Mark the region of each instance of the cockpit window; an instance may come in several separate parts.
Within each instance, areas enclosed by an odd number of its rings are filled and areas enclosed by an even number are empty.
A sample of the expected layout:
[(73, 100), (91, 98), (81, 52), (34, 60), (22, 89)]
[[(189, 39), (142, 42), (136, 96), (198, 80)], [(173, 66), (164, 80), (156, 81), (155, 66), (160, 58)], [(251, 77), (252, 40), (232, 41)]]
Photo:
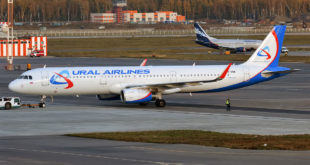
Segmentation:
[(24, 75), (19, 76), (17, 79), (19, 79), (32, 80), (33, 79), (32, 76)]

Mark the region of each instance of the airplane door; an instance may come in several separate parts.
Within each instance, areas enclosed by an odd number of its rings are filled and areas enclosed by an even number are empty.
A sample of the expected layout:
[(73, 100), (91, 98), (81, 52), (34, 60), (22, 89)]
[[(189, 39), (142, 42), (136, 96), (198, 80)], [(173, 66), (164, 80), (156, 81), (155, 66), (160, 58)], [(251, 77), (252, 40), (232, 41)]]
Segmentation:
[(107, 85), (107, 79), (106, 75), (101, 75), (100, 80), (100, 85)]
[(48, 72), (45, 70), (44, 69), (41, 73), (42, 82), (41, 85), (44, 86), (49, 86), (49, 72)]
[(171, 71), (169, 75), (170, 77), (170, 82), (176, 82), (177, 80), (177, 73), (175, 71)]
[(227, 76), (229, 78), (236, 78), (237, 77), (236, 73), (237, 74), (236, 70), (231, 68), (228, 73)]
[(252, 77), (250, 77), (250, 73), (249, 69), (245, 67), (244, 70), (244, 81), (250, 81), (248, 80)]

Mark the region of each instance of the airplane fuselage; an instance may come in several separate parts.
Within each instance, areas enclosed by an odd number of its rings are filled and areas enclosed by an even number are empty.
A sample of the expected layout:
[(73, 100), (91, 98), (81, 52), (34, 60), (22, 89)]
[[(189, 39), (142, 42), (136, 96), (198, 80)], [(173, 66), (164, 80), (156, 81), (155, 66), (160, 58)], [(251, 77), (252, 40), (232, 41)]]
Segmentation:
[(242, 40), (236, 39), (238, 40), (234, 39), (213, 39), (212, 42), (216, 44), (221, 45), (223, 47), (228, 47), (235, 48), (242, 47), (248, 50), (254, 49), (253, 50), (258, 48), (261, 45), (262, 41), (258, 40)]
[[(228, 65), (217, 65), (215, 66), (161, 66), (139, 67), (82, 67), (46, 68), (36, 69), (23, 73), (21, 77), (10, 84), (10, 88), (18, 88), (19, 93), (23, 93), (35, 95), (47, 95), (51, 96), (60, 95), (77, 95), (120, 94), (121, 91), (129, 86), (143, 84), (165, 84), (183, 82), (212, 80), (219, 76)], [(163, 90), (163, 94), (177, 93), (182, 92), (210, 92), (219, 90), (223, 88), (231, 86), (235, 84), (246, 83), (236, 89), (248, 85), (250, 79), (264, 69), (260, 67), (254, 67), (243, 65), (232, 65), (227, 74), (226, 78), (218, 82), (196, 84), (189, 86), (179, 87), (172, 90)], [(258, 81), (265, 81), (267, 78), (263, 78)], [(32, 79), (29, 79), (30, 75)]]

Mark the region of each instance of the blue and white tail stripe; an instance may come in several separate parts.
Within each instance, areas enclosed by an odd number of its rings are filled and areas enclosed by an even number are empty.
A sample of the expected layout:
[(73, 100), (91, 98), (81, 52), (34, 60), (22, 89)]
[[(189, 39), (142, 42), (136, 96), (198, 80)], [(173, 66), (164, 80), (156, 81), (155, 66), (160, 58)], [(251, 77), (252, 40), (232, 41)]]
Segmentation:
[(194, 24), (195, 29), (196, 37), (197, 35), (197, 40), (202, 41), (206, 43), (210, 43), (209, 42), (211, 43), (210, 37), (209, 37), (201, 26), (197, 23)]

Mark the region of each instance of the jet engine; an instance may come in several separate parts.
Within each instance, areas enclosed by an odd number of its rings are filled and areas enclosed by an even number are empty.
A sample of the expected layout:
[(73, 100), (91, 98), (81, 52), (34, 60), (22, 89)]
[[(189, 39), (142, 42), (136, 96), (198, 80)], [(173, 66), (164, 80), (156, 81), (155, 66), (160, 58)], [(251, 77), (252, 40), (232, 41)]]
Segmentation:
[(142, 89), (125, 89), (121, 91), (121, 98), (122, 102), (129, 103), (142, 103), (152, 101), (152, 92), (148, 91), (150, 90)]
[(238, 47), (237, 49), (236, 47), (236, 52), (246, 52), (246, 49), (243, 47)]

